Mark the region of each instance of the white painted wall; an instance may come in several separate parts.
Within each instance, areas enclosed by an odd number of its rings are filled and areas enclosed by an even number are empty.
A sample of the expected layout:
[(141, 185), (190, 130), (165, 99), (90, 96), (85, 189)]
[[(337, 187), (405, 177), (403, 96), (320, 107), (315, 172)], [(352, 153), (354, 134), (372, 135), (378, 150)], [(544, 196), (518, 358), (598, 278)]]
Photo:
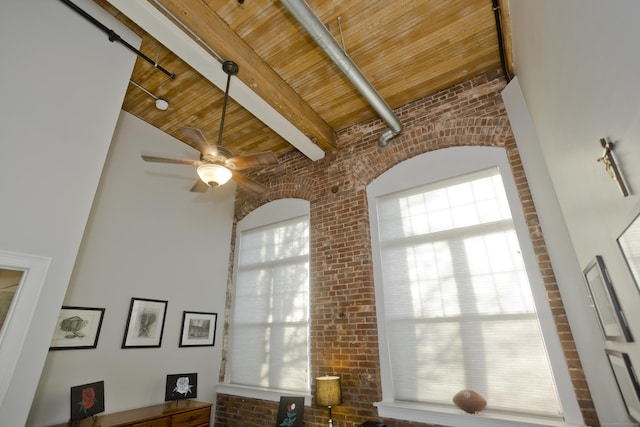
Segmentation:
[[(233, 212), (234, 184), (201, 194), (188, 192), (197, 178), (193, 167), (182, 165), (144, 163), (139, 154), (197, 159), (197, 151), (127, 113), (122, 112), (111, 147), (64, 305), (101, 307), (106, 309), (97, 349), (53, 351), (49, 353), (31, 413), (28, 426), (40, 426), (67, 420), (69, 416), (69, 388), (74, 385), (105, 380), (106, 413), (163, 402), (166, 374), (198, 372), (198, 400), (214, 402), (221, 358), (222, 334)], [(121, 349), (131, 297), (169, 301), (161, 348)], [(178, 348), (183, 311), (215, 312), (219, 315), (215, 346)]]
[[(106, 35), (61, 2), (46, 0), (7, 0), (0, 7), (0, 52), (2, 59), (0, 86), (0, 197), (3, 201), (0, 225), (0, 250), (52, 258), (31, 326), (25, 332), (25, 340), (16, 369), (8, 374), (10, 384), (5, 398), (0, 404), (0, 426), (45, 426), (69, 419), (69, 387), (97, 380), (105, 380), (106, 410), (111, 412), (163, 401), (166, 373), (199, 372), (199, 399), (212, 401), (219, 371), (222, 324), (219, 320), (216, 347), (178, 348), (178, 342), (183, 310), (223, 313), (229, 254), (233, 206), (233, 185), (205, 195), (194, 195), (188, 191), (196, 178), (194, 171), (184, 166), (148, 164), (139, 159), (141, 153), (197, 157), (195, 152), (169, 136), (124, 113), (118, 123), (121, 106), (136, 56), (122, 45), (109, 42)], [(97, 350), (48, 351), (50, 338), (61, 304), (107, 308)], [(131, 296), (169, 300), (162, 347), (157, 349), (120, 349)], [(78, 0), (74, 2), (135, 46), (140, 40), (91, 1)], [(119, 127), (109, 149), (117, 122)]]
[[(640, 294), (614, 241), (640, 209), (640, 87), (637, 77), (640, 73), (640, 56), (634, 54), (640, 34), (637, 20), (640, 15), (640, 2), (629, 0), (606, 2), (595, 0), (510, 0), (510, 9), (516, 78), (503, 94), (521, 153), (574, 336), (602, 425), (632, 425), (621, 401), (604, 352), (605, 347), (629, 353), (636, 368), (640, 365)], [(636, 339), (633, 343), (605, 342), (598, 327), (596, 316), (588, 300), (582, 270), (597, 255), (603, 255), (617, 293)], [(603, 154), (599, 141), (604, 136), (615, 142), (615, 149), (632, 192), (630, 197), (624, 198), (597, 159)]]
[[(20, 352), (20, 358), (15, 369), (6, 376), (10, 382), (6, 396), (0, 403), (0, 426), (21, 426), (25, 423), (47, 353), (50, 337), (68, 284), (122, 102), (135, 57), (123, 47), (108, 42), (107, 38), (61, 2), (46, 0), (3, 0), (0, 6), (0, 197), (2, 201), (0, 228), (0, 250), (52, 258), (39, 300), (31, 302), (36, 305), (34, 317), (30, 325), (7, 325), (12, 328), (23, 328), (25, 336), (24, 347), (14, 349)], [(133, 43), (140, 42), (136, 37), (88, 0), (77, 0), (79, 5), (107, 22)]]

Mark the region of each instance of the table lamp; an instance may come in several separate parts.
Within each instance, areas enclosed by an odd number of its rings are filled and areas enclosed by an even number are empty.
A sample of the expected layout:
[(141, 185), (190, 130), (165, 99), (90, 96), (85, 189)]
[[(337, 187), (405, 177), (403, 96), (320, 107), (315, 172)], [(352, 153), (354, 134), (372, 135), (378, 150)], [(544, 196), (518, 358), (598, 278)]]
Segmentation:
[(324, 406), (328, 407), (329, 423), (328, 422), (329, 427), (332, 427), (332, 419), (331, 410), (333, 406), (342, 404), (342, 398), (340, 377), (336, 376), (325, 376), (316, 378), (316, 404), (319, 406)]

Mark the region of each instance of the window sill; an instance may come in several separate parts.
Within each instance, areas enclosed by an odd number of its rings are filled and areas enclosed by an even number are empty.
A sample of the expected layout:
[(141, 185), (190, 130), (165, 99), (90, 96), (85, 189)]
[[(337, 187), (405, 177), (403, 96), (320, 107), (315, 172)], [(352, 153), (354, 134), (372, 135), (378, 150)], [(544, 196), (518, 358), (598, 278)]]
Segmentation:
[(452, 427), (585, 427), (584, 424), (573, 424), (565, 421), (545, 418), (526, 417), (485, 412), (474, 414), (468, 414), (456, 409), (428, 407), (428, 406), (407, 403), (377, 402), (373, 405), (377, 407), (379, 417), (385, 418), (399, 419), (438, 425), (444, 425)]
[(303, 396), (305, 399), (305, 406), (311, 406), (311, 395), (307, 393), (302, 393), (298, 391), (272, 389), (268, 389), (253, 387), (228, 384), (219, 384), (216, 389), (217, 394), (225, 394), (268, 401), (279, 402), (282, 396)]

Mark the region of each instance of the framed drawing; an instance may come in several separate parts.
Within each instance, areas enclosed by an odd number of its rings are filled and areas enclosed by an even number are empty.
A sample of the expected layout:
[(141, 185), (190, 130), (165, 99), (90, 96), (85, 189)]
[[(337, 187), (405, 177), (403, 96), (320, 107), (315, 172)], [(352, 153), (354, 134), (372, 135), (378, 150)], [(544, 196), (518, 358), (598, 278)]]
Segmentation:
[(105, 410), (104, 387), (104, 381), (97, 382), (71, 387), (71, 421), (78, 420), (92, 416)]
[(640, 422), (640, 386), (628, 354), (607, 349), (605, 349), (621, 394), (629, 414), (635, 421)]
[(620, 305), (602, 257), (597, 255), (589, 264), (585, 269), (584, 273), (593, 304), (599, 320), (605, 339), (616, 341), (633, 341), (631, 333)]
[(303, 427), (304, 403), (304, 396), (281, 396), (280, 400), (276, 426), (279, 427)]
[(170, 401), (182, 399), (195, 398), (197, 397), (197, 373), (189, 373), (187, 374), (168, 374), (166, 380), (165, 401)]
[(139, 348), (160, 347), (162, 339), (164, 324), (168, 302), (167, 301), (138, 298), (132, 298), (131, 302), (123, 341), (122, 348)]
[(104, 308), (95, 308), (81, 307), (63, 306), (58, 317), (56, 326), (50, 346), (50, 350), (79, 349), (96, 349), (105, 310)]
[(625, 229), (617, 240), (619, 246), (621, 250), (638, 289), (640, 289), (640, 214), (633, 219), (633, 220), (629, 226)]
[(214, 346), (215, 340), (217, 317), (217, 313), (196, 312), (184, 311), (183, 315), (180, 342), (178, 347), (197, 346)]

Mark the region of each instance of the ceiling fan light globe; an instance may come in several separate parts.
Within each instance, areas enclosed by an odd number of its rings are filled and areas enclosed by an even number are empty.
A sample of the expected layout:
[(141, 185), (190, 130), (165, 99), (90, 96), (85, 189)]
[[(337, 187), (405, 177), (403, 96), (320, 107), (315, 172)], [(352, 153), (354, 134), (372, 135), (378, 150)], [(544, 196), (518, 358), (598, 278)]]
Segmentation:
[(204, 164), (197, 167), (197, 172), (201, 180), (211, 187), (215, 187), (223, 185), (231, 179), (232, 175), (230, 170), (221, 165), (215, 164)]

